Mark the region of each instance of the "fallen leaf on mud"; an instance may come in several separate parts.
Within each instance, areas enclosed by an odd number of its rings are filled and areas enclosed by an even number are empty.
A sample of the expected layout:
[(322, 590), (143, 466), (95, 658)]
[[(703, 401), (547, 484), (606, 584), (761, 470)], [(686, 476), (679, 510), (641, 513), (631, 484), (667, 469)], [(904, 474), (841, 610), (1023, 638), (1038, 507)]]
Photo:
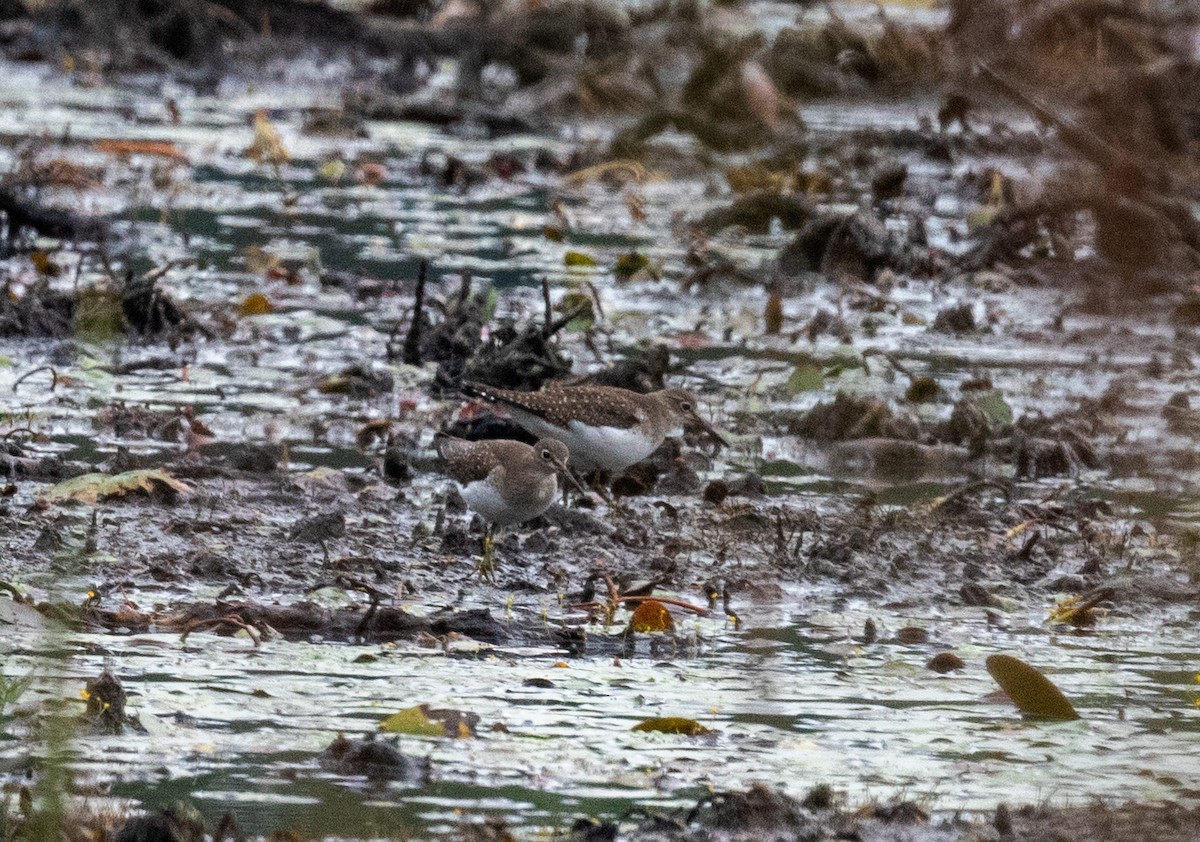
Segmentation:
[(58, 502), (71, 499), (87, 503), (95, 503), (104, 498), (121, 497), (140, 492), (152, 495), (163, 492), (187, 494), (191, 488), (164, 471), (156, 469), (130, 471), (114, 475), (91, 473), (69, 479), (39, 493), (37, 498), (46, 502)]
[(773, 291), (769, 294), (764, 311), (765, 334), (770, 335), (778, 335), (783, 327), (784, 319), (782, 297), (779, 292)]
[(621, 280), (629, 280), (649, 266), (649, 259), (638, 251), (632, 251), (619, 257), (614, 267), (614, 275)]
[(1023, 713), (1036, 717), (1060, 720), (1071, 720), (1080, 719), (1078, 714), (1071, 703), (1053, 683), (1035, 668), (1014, 657), (1006, 655), (993, 655), (986, 660), (987, 671)]
[(564, 256), (564, 264), (569, 267), (593, 267), (598, 265), (598, 262), (592, 257), (584, 253), (576, 251), (567, 251)]
[(186, 163), (189, 158), (172, 142), (164, 141), (131, 140), (115, 139), (103, 139), (95, 141), (95, 146), (99, 151), (120, 156), (139, 155), (162, 157)]
[(634, 612), (629, 625), (630, 631), (638, 633), (654, 633), (674, 630), (674, 621), (667, 607), (656, 600), (646, 600), (639, 605)]
[(380, 730), (390, 733), (424, 736), (442, 736), (458, 738), (475, 737), (479, 716), (473, 713), (448, 709), (432, 709), (426, 703), (402, 710), (384, 719), (380, 724)]
[(274, 307), (266, 296), (260, 293), (254, 293), (246, 297), (239, 309), (239, 315), (244, 316), (266, 315), (274, 312)]
[(643, 720), (630, 729), (635, 732), (651, 732), (697, 736), (711, 733), (711, 730), (694, 720), (682, 717), (665, 717)]
[(245, 156), (262, 163), (279, 164), (286, 163), (290, 158), (290, 154), (283, 145), (280, 135), (268, 117), (265, 109), (260, 109), (256, 112), (254, 124), (254, 137), (252, 143), (245, 151)]

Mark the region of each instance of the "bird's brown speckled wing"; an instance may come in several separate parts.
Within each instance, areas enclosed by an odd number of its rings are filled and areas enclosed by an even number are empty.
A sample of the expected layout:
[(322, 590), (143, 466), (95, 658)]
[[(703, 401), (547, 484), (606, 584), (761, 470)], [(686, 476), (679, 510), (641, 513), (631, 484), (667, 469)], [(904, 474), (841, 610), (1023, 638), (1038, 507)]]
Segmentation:
[(445, 474), (461, 484), (485, 480), (496, 467), (515, 462), (527, 457), (532, 448), (521, 442), (506, 440), (487, 440), (473, 442), (444, 436), (436, 441), (439, 454), (443, 457)]
[(620, 388), (589, 385), (562, 387), (548, 387), (538, 392), (521, 392), (468, 384), (463, 385), (464, 394), (524, 411), (537, 416), (558, 427), (566, 428), (573, 419), (595, 426), (603, 426), (627, 429), (635, 426), (643, 420), (645, 414), (640, 404), (641, 396)]

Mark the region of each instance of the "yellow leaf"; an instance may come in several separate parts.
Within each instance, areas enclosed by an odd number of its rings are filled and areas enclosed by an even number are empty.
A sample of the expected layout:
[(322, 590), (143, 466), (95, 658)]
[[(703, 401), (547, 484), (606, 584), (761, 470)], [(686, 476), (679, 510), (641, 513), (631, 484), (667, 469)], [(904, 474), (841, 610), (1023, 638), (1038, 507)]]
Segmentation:
[(665, 717), (648, 719), (638, 723), (631, 730), (635, 732), (654, 732), (672, 734), (680, 734), (690, 736), (697, 736), (710, 733), (710, 729), (691, 719), (680, 717)]
[(76, 500), (88, 503), (95, 503), (104, 498), (121, 497), (140, 492), (150, 495), (163, 490), (184, 495), (190, 491), (189, 487), (166, 472), (158, 469), (143, 469), (112, 475), (92, 473), (69, 479), (39, 493), (38, 498), (47, 502), (59, 502), (67, 500)]
[(381, 730), (389, 733), (406, 734), (418, 736), (442, 736), (458, 738), (470, 738), (476, 735), (476, 726), (479, 718), (476, 714), (450, 709), (432, 709), (428, 704), (422, 704), (399, 711), (385, 719), (379, 725)]
[(593, 267), (598, 265), (597, 261), (590, 256), (584, 253), (576, 251), (568, 251), (564, 256), (564, 264), (569, 267)]
[(671, 614), (664, 604), (656, 600), (646, 600), (640, 604), (634, 612), (630, 622), (629, 629), (634, 632), (643, 633), (654, 633), (674, 630), (674, 623)]
[(239, 309), (240, 316), (249, 316), (269, 314), (274, 312), (274, 308), (270, 301), (262, 293), (255, 293), (250, 295), (244, 300)]
[(347, 169), (346, 163), (339, 159), (334, 159), (323, 164), (318, 171), (320, 176), (328, 181), (337, 182), (343, 178)]
[(1023, 713), (1042, 718), (1062, 720), (1080, 719), (1078, 714), (1071, 703), (1053, 683), (1034, 667), (1014, 657), (1006, 655), (993, 655), (986, 660), (986, 667), (989, 673)]
[(446, 733), (443, 723), (432, 721), (425, 713), (427, 706), (420, 705), (402, 710), (384, 719), (379, 726), (381, 730), (390, 733), (404, 734), (422, 736), (442, 736)]
[(1031, 526), (1039, 522), (1039, 520), (1035, 518), (1021, 522), (1005, 532), (1005, 538), (1010, 540), (1023, 532)]

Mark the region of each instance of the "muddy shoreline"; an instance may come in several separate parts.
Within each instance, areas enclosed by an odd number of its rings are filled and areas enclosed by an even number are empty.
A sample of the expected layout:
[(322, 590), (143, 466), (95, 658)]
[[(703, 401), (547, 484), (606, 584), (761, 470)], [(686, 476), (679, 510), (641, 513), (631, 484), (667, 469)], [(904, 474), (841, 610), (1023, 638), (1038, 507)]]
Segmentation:
[[(940, 693), (935, 658), (953, 654), (951, 677), (983, 682), (985, 656), (1000, 645), (1052, 667), (1063, 650), (1113, 638), (1170, 643), (1194, 621), (1200, 596), (1196, 16), (1168, 6), (1095, 21), (1080, 4), (863, 14), (853, 5), (51, 3), (35, 13), (0, 8), (0, 45), (10, 74), (0, 126), (6, 230), (0, 305), (0, 627), (12, 633), (3, 678), (60, 646), (75, 654), (46, 673), (93, 676), (97, 651), (139, 664), (137, 681), (160, 670), (141, 658), (156, 646), (220, 662), (222, 653), (291, 666), (285, 650), (356, 653), (404, 672), (426, 651), (469, 670), (490, 656), (519, 668), (702, 663), (790, 645), (838, 673), (880, 669), (849, 694), (883, 688), (880, 710), (849, 715), (885, 717), (892, 677), (906, 692)], [(464, 380), (532, 390), (548, 382), (591, 380), (643, 391), (682, 385), (696, 392), (704, 418), (731, 441), (722, 449), (693, 429), (608, 483), (612, 506), (591, 495), (511, 530), (496, 548), (496, 577), (477, 574), (483, 526), (448, 489), (430, 442), (437, 429), (472, 438), (526, 435), (501, 414), (461, 398)], [(963, 819), (904, 800), (858, 808), (814, 802), (818, 791), (728, 790), (718, 776), (670, 767), (630, 791), (706, 786), (721, 793), (681, 812), (605, 824), (545, 822), (566, 839), (1195, 839), (1195, 782), (1135, 766), (1157, 788), (1140, 804), (973, 810)], [(1132, 694), (1137, 734), (1192, 735), (1186, 653), (1140, 653)], [(522, 838), (537, 821), (455, 826), (422, 818), (406, 832), (477, 839)], [(1110, 686), (1089, 684), (1096, 742), (1125, 737)], [(635, 601), (669, 601), (678, 630), (668, 635), (632, 634)], [(115, 839), (198, 839), (194, 816), (160, 817)], [(464, 781), (489, 762), (440, 747), (433, 767)], [(34, 707), (0, 708), (0, 734), (38, 733)], [(740, 732), (696, 764), (716, 768), (757, 731)], [(299, 737), (309, 760), (327, 742), (332, 716)], [(148, 720), (167, 717), (170, 702), (147, 684)], [(136, 800), (154, 804), (148, 773), (133, 763)], [(1062, 738), (1061, 757), (1111, 751)], [(361, 708), (345, 727), (352, 735), (380, 716)], [(702, 716), (706, 699), (657, 700)], [(950, 755), (976, 774), (994, 758)], [(124, 14), (127, 26), (108, 31), (103, 8)]]

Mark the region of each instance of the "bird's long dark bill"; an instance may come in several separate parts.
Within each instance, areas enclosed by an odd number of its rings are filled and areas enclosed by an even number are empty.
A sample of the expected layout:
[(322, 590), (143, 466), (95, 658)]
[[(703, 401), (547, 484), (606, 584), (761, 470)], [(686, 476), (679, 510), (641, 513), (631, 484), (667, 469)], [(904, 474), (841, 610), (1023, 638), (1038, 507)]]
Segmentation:
[(565, 464), (555, 459), (554, 465), (562, 475), (579, 491), (586, 496), (588, 492), (579, 482), (574, 475)]
[(707, 434), (721, 445), (726, 448), (730, 446), (728, 441), (710, 424), (704, 419), (698, 415), (693, 414), (689, 419), (698, 425)]

